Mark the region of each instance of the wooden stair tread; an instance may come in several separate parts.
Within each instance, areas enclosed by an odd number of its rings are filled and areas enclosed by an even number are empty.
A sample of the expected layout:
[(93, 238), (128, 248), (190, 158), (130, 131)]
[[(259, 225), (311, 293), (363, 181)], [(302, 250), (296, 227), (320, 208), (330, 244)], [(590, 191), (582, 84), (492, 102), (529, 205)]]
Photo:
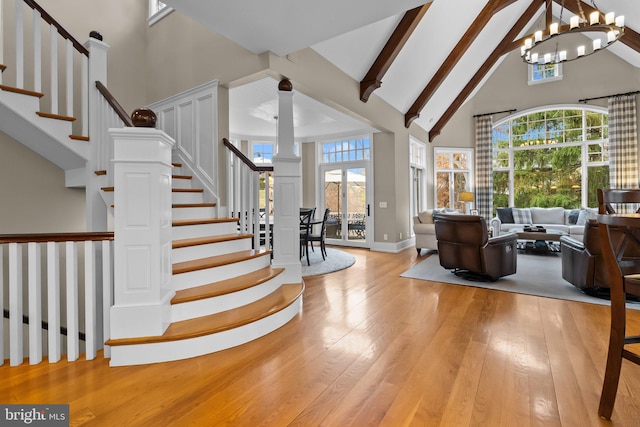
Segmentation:
[(206, 236), (200, 237), (175, 240), (172, 243), (172, 248), (174, 249), (195, 246), (213, 243), (217, 243), (221, 242), (251, 238), (253, 237), (253, 234), (239, 234), (235, 233), (231, 234), (212, 236)]
[(74, 134), (70, 135), (69, 134), (69, 138), (74, 139), (72, 140), (86, 141), (86, 142), (90, 141), (90, 140), (89, 136), (77, 135), (72, 135)]
[(0, 89), (6, 91), (20, 94), (42, 98), (44, 95), (44, 93), (32, 91), (4, 85), (0, 85)]
[(179, 179), (192, 180), (193, 177), (190, 175), (172, 175), (172, 179)]
[(182, 167), (182, 164), (181, 163), (177, 163), (173, 162), (171, 163), (173, 167), (177, 167), (178, 168)]
[(203, 193), (204, 190), (201, 188), (174, 188), (173, 187), (172, 192), (177, 193)]
[(170, 304), (178, 304), (205, 299), (236, 292), (253, 287), (266, 282), (282, 273), (285, 268), (273, 268), (269, 266), (262, 269), (243, 275), (213, 283), (211, 283), (192, 288), (177, 291)]
[(172, 204), (172, 208), (190, 208), (209, 207), (215, 207), (217, 203), (188, 203), (186, 204)]
[(172, 323), (162, 336), (140, 337), (108, 340), (105, 344), (113, 346), (154, 343), (174, 341), (200, 337), (233, 329), (260, 320), (276, 313), (288, 307), (298, 299), (304, 290), (304, 282), (294, 284), (285, 284), (269, 295), (259, 300), (235, 309), (198, 318)]
[(237, 222), (237, 218), (204, 218), (202, 219), (193, 219), (173, 220), (172, 225), (175, 226), (186, 226), (195, 225), (210, 224), (232, 222)]
[[(174, 189), (176, 188), (172, 189), (172, 192), (177, 193), (183, 192), (196, 193), (202, 193), (204, 189)], [(104, 191), (112, 192), (114, 191), (114, 187), (105, 187), (101, 188)]]
[(71, 116), (66, 116), (62, 115), (43, 112), (36, 112), (37, 115), (44, 118), (54, 119), (59, 120), (72, 122), (76, 120), (76, 118)]
[(271, 251), (264, 251), (247, 250), (192, 260), (173, 264), (172, 269), (173, 275), (178, 274), (195, 271), (227, 265), (267, 255), (270, 255)]
[(98, 176), (107, 175), (107, 171), (105, 170), (98, 170), (93, 173)]

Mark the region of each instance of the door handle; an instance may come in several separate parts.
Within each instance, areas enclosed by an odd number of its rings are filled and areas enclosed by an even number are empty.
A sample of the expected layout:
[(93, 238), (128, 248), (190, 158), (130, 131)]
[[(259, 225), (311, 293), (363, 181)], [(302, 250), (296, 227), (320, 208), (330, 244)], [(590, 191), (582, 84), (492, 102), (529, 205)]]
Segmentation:
[(370, 216), (370, 204), (367, 204), (367, 216)]

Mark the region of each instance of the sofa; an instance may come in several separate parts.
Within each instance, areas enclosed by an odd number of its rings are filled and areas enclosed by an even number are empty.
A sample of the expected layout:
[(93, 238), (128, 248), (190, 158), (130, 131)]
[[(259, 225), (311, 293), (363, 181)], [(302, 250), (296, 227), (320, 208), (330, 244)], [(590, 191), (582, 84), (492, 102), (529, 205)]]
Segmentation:
[(572, 209), (565, 209), (561, 207), (543, 208), (539, 207), (521, 208), (508, 207), (510, 208), (498, 208), (496, 217), (491, 220), (490, 226), (494, 236), (507, 232), (521, 230), (525, 225), (542, 226), (547, 229), (561, 231), (582, 243), (585, 226), (589, 220), (597, 218), (597, 209), (588, 208)]
[(418, 254), (420, 254), (422, 249), (433, 250), (437, 250), (437, 241), (435, 235), (435, 228), (433, 216), (433, 210), (426, 210), (413, 217), (413, 230), (415, 238), (415, 246)]

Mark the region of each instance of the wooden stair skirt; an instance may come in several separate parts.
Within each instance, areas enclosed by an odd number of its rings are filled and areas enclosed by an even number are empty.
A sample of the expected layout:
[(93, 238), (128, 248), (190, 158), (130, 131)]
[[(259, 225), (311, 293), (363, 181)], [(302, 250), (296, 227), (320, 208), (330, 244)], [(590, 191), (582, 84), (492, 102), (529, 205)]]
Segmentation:
[(172, 323), (162, 336), (130, 339), (109, 340), (106, 344), (111, 346), (111, 359), (110, 366), (117, 366), (154, 363), (185, 359), (223, 350), (249, 342), (280, 328), (301, 311), (304, 283), (281, 285), (278, 289), (264, 298), (239, 308), (198, 318)]

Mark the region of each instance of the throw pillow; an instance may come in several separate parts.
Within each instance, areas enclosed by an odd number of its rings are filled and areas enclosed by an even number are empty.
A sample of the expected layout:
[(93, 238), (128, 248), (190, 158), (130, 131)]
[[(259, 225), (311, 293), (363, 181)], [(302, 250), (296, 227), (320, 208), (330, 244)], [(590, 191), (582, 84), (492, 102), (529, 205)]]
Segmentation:
[(534, 207), (530, 208), (532, 224), (564, 224), (564, 208), (560, 207), (546, 208)]
[(569, 212), (567, 222), (571, 225), (576, 225), (577, 223), (580, 212), (580, 210), (578, 209), (574, 209)]
[(512, 210), (511, 206), (507, 208), (497, 208), (496, 211), (498, 217), (502, 224), (503, 223), (514, 223), (514, 219)]
[(584, 208), (584, 207), (580, 209), (580, 212), (577, 220), (576, 225), (586, 225), (590, 219), (597, 219), (597, 209), (595, 208)]
[(513, 213), (514, 223), (519, 224), (532, 224), (531, 214), (529, 209), (527, 208), (513, 208), (512, 211)]

